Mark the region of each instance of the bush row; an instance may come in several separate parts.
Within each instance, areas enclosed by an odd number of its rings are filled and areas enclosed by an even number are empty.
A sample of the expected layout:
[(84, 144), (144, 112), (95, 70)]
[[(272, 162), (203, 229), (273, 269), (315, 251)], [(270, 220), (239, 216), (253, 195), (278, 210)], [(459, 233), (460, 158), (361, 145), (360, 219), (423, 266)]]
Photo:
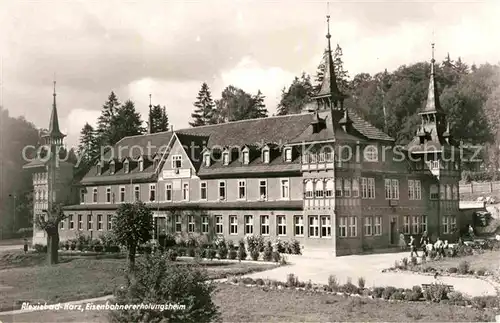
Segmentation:
[(228, 282), (235, 284), (249, 285), (254, 286), (263, 286), (280, 289), (284, 288), (303, 289), (307, 291), (311, 291), (331, 293), (341, 293), (345, 295), (357, 295), (379, 299), (399, 301), (408, 301), (412, 302), (427, 301), (438, 303), (446, 303), (461, 306), (472, 306), (479, 309), (500, 307), (500, 298), (497, 296), (481, 296), (469, 298), (456, 291), (450, 292), (448, 286), (441, 284), (432, 284), (424, 289), (417, 284), (410, 289), (398, 288), (392, 286), (382, 287), (365, 288), (365, 278), (359, 277), (357, 286), (352, 283), (349, 278), (345, 284), (340, 284), (334, 275), (329, 276), (328, 284), (322, 285), (312, 284), (311, 281), (303, 282), (294, 274), (288, 274), (286, 282), (282, 282), (275, 280), (245, 277), (229, 277)]
[(422, 258), (422, 263), (420, 266), (417, 262), (417, 257), (411, 257), (410, 260), (408, 258), (404, 258), (399, 262), (395, 261), (394, 267), (389, 268), (392, 270), (400, 269), (398, 270), (407, 270), (415, 272), (432, 273), (439, 273), (444, 275), (449, 274), (473, 275), (482, 276), (490, 275), (491, 274), (486, 268), (482, 267), (476, 270), (472, 270), (469, 262), (464, 260), (459, 263), (457, 267), (450, 267), (447, 269), (435, 268), (426, 264), (425, 258)]

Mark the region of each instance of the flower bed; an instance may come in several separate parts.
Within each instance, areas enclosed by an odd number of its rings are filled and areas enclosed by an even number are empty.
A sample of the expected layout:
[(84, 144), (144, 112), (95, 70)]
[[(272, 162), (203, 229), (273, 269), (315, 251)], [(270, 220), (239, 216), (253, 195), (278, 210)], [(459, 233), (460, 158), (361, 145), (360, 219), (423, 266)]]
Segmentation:
[(316, 284), (310, 282), (302, 282), (293, 274), (288, 274), (286, 282), (266, 279), (233, 276), (228, 278), (225, 283), (236, 285), (243, 285), (249, 287), (256, 287), (272, 289), (291, 289), (308, 292), (341, 295), (348, 297), (363, 297), (375, 299), (381, 299), (392, 302), (427, 302), (440, 303), (465, 307), (481, 309), (487, 308), (497, 310), (500, 306), (500, 298), (497, 296), (481, 296), (470, 298), (457, 291), (448, 292), (448, 286), (441, 284), (430, 284), (424, 291), (421, 286), (417, 285), (410, 289), (396, 288), (391, 286), (366, 288), (359, 286), (365, 283), (363, 278), (358, 279), (358, 286), (354, 285), (349, 279), (344, 285), (339, 284), (334, 276), (330, 276), (328, 284), (324, 285)]

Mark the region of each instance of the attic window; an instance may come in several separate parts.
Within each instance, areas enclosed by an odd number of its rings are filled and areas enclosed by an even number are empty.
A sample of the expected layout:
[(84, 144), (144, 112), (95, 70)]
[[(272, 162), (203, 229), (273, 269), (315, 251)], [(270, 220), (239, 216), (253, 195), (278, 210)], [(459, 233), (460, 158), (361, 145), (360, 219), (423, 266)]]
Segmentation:
[(290, 148), (286, 148), (285, 151), (285, 161), (287, 162), (291, 162), (292, 160), (292, 149)]
[(115, 167), (116, 169), (115, 164), (115, 163), (113, 160), (110, 164), (110, 173), (112, 176), (115, 172)]
[(210, 165), (211, 160), (209, 152), (208, 154), (207, 152), (204, 156), (204, 163), (205, 167), (209, 167)]
[(124, 164), (124, 171), (125, 173), (129, 173), (130, 170), (129, 165), (129, 161), (127, 160), (125, 160), (123, 166)]
[(140, 158), (138, 162), (139, 164), (139, 171), (143, 172), (142, 171), (144, 170), (144, 161), (141, 156), (141, 160)]
[(172, 158), (172, 168), (177, 169), (181, 168), (182, 166), (182, 156), (180, 155), (173, 155)]
[(96, 167), (96, 171), (97, 175), (101, 175), (101, 166), (99, 163)]
[(247, 165), (248, 163), (249, 165), (249, 153), (248, 151), (244, 151), (242, 156), (243, 158), (242, 157), (243, 161), (243, 164)]
[(269, 149), (265, 149), (264, 151), (263, 149), (263, 162), (265, 163), (269, 163), (270, 161), (270, 153)]
[(223, 155), (223, 165), (228, 165), (229, 163), (229, 154), (228, 152), (224, 152)]

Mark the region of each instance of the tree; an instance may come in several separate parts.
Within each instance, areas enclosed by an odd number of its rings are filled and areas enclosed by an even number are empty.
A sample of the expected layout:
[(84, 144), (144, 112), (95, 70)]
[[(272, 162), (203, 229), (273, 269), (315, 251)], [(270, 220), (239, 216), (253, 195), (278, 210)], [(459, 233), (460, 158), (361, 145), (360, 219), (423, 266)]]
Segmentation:
[(195, 111), (191, 115), (193, 121), (188, 124), (193, 127), (203, 126), (215, 123), (214, 116), (215, 110), (215, 104), (211, 96), (210, 90), (207, 84), (204, 82), (202, 85), (197, 97), (197, 101), (194, 103)]
[(109, 139), (109, 144), (113, 145), (123, 138), (129, 136), (141, 135), (141, 134), (145, 133), (145, 129), (143, 128), (140, 114), (136, 111), (135, 106), (133, 102), (128, 99), (116, 112), (114, 116), (111, 121), (111, 135)]
[(94, 160), (98, 157), (99, 153), (99, 148), (97, 142), (96, 134), (94, 128), (87, 122), (82, 129), (80, 133), (80, 142), (78, 148), (78, 154), (81, 159), (86, 162), (90, 162)]
[(154, 133), (168, 131), (169, 129), (169, 121), (168, 116), (166, 112), (166, 108), (164, 106), (163, 109), (160, 105), (157, 105), (153, 106), (150, 112), (149, 118), (150, 122), (152, 122), (151, 128), (151, 132)]
[(265, 97), (259, 89), (258, 92), (255, 96), (252, 97), (252, 106), (249, 117), (252, 119), (257, 118), (264, 118), (268, 117), (268, 112), (265, 105), (264, 101)]
[(215, 101), (215, 105), (216, 107), (214, 117), (217, 123), (222, 123), (226, 122), (251, 119), (260, 116), (264, 113), (261, 100), (262, 94), (258, 94), (258, 96), (253, 96), (238, 88), (230, 85), (224, 89), (221, 95), (221, 99)]
[(47, 259), (49, 265), (58, 264), (59, 234), (58, 232), (59, 228), (59, 223), (66, 218), (60, 204), (54, 204), (51, 209), (47, 210), (46, 214), (46, 218), (42, 217), (37, 218), (36, 225), (39, 228), (45, 231), (47, 235), (47, 251), (48, 255)]
[(284, 115), (300, 113), (304, 105), (310, 101), (315, 91), (311, 83), (309, 74), (302, 73), (300, 78), (296, 77), (293, 81), (288, 90), (283, 89), (280, 102), (277, 109), (278, 111), (278, 115)]
[(349, 89), (348, 75), (348, 71), (344, 69), (344, 64), (342, 58), (343, 54), (342, 49), (338, 43), (333, 54), (333, 62), (335, 73), (337, 80), (337, 84), (340, 90), (344, 92), (345, 93), (347, 93)]
[(316, 73), (315, 80), (314, 78), (315, 83), (314, 88), (314, 92), (319, 92), (320, 89), (324, 78), (325, 64), (328, 53), (328, 50), (325, 50), (321, 61), (317, 68)]
[(197, 266), (174, 265), (160, 252), (149, 255), (137, 262), (136, 276), (132, 284), (123, 289), (115, 289), (114, 302), (120, 305), (136, 304), (138, 301), (150, 304), (177, 304), (185, 306), (183, 310), (133, 309), (133, 308), (110, 311), (110, 321), (123, 323), (134, 322), (185, 322), (190, 323), (219, 321), (220, 315), (218, 308), (212, 300), (212, 296), (216, 289), (216, 285), (210, 281), (206, 271)]
[(99, 145), (112, 145), (111, 138), (115, 137), (112, 131), (114, 129), (111, 127), (117, 111), (120, 107), (120, 103), (116, 94), (112, 91), (108, 97), (108, 99), (103, 106), (101, 114), (98, 118), (97, 129), (97, 136)]
[(128, 266), (129, 272), (132, 277), (134, 276), (135, 262), (135, 256), (138, 246), (149, 241), (151, 238), (151, 233), (153, 230), (153, 214), (142, 201), (138, 201), (133, 204), (129, 203), (124, 203), (119, 206), (116, 214), (113, 218), (113, 231), (119, 244), (126, 246), (128, 253)]

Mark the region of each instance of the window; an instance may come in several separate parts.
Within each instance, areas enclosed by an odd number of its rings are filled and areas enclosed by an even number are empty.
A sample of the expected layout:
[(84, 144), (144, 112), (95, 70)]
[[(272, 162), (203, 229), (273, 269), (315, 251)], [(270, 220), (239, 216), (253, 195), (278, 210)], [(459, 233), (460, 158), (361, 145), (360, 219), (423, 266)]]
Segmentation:
[(342, 195), (342, 180), (341, 178), (337, 178), (335, 181), (335, 196), (337, 197), (341, 197)]
[(374, 231), (374, 235), (378, 236), (382, 235), (382, 217), (380, 216), (376, 216), (375, 219)]
[(101, 165), (96, 165), (96, 171), (97, 175), (101, 175)]
[(269, 216), (267, 215), (262, 215), (261, 218), (261, 235), (269, 235)]
[(446, 185), (446, 198), (447, 200), (451, 200), (453, 199), (452, 194), (452, 186), (450, 185)]
[(305, 197), (308, 198), (313, 198), (314, 194), (313, 192), (314, 186), (313, 182), (310, 180), (308, 180), (305, 185)]
[(295, 236), (303, 236), (304, 234), (303, 216), (301, 215), (296, 215), (294, 218), (294, 224), (295, 232)]
[(205, 154), (204, 157), (204, 163), (205, 167), (209, 167), (211, 163), (211, 159), (210, 154)]
[(449, 216), (443, 216), (442, 218), (443, 234), (449, 234), (450, 232), (449, 220)]
[(115, 164), (115, 163), (113, 160), (110, 164), (110, 173), (112, 176), (115, 172), (115, 167), (116, 169)]
[(87, 230), (90, 231), (93, 229), (93, 221), (92, 216), (90, 213), (87, 217)]
[(415, 198), (414, 181), (415, 180), (408, 180), (408, 196), (409, 200), (414, 200)]
[(130, 165), (128, 160), (125, 160), (124, 163), (124, 171), (125, 173), (129, 173), (130, 167), (129, 167)]
[(80, 192), (80, 203), (83, 203), (81, 204), (85, 203), (85, 189), (81, 189)]
[(373, 225), (373, 217), (369, 216), (364, 218), (364, 235), (367, 236), (372, 236), (373, 232), (372, 233)]
[(372, 145), (369, 145), (365, 147), (364, 152), (364, 161), (371, 162), (377, 162), (378, 160), (378, 150), (376, 146)]
[(73, 215), (69, 215), (69, 228), (70, 230), (74, 230), (74, 224)]
[(219, 181), (219, 199), (221, 200), (225, 200), (226, 198), (226, 182), (224, 181)]
[(388, 200), (398, 200), (399, 198), (399, 181), (396, 179), (385, 179), (385, 198)]
[(97, 188), (93, 188), (93, 203), (97, 203), (98, 201), (98, 193)]
[(334, 181), (332, 179), (328, 179), (330, 180), (327, 180), (326, 185), (325, 196), (328, 197), (332, 197), (333, 195), (334, 185)]
[(138, 162), (139, 166), (139, 170), (141, 173), (144, 169), (144, 161), (142, 157), (141, 157)]
[(238, 233), (238, 229), (237, 216), (235, 215), (230, 215), (229, 218), (229, 223), (230, 235), (237, 235)]
[(134, 188), (134, 195), (135, 201), (141, 200), (140, 199), (140, 187), (139, 185), (135, 185)]
[(366, 178), (361, 178), (361, 190), (363, 200), (368, 198), (368, 179)]
[(98, 231), (102, 231), (103, 229), (103, 216), (102, 214), (98, 214), (97, 217), (97, 229)]
[(454, 185), (454, 189), (453, 190), (454, 194), (454, 198), (455, 200), (459, 200), (459, 185)]
[(359, 180), (357, 178), (353, 178), (355, 179), (352, 179), (352, 197), (356, 198), (359, 197)]
[(156, 185), (154, 184), (150, 184), (149, 189), (149, 201), (155, 201), (156, 199)]
[(375, 199), (375, 179), (373, 178), (368, 178), (368, 198), (371, 199)]
[(222, 156), (223, 156), (223, 165), (228, 165), (229, 163), (229, 154), (228, 152), (224, 152)]
[(263, 150), (263, 162), (265, 163), (269, 163), (270, 161), (270, 152), (267, 148), (266, 150)]
[(249, 153), (248, 151), (244, 151), (242, 154), (243, 164), (247, 165), (248, 163), (249, 165)]
[(331, 237), (331, 225), (330, 216), (321, 216), (321, 223), (320, 221), (321, 227), (321, 237)]
[(112, 230), (112, 222), (113, 218), (111, 214), (108, 214), (107, 217), (107, 229), (108, 231)]
[(319, 223), (318, 216), (316, 215), (310, 215), (309, 218), (309, 237), (319, 237)]
[(122, 186), (120, 188), (120, 202), (125, 202), (125, 188), (126, 187)]
[(351, 237), (357, 237), (357, 217), (352, 216), (350, 217), (349, 218), (349, 233)]
[(339, 237), (347, 237), (347, 217), (339, 217)]
[(217, 215), (216, 217), (215, 215), (215, 228), (216, 234), (223, 234), (223, 220), (221, 215)]
[(202, 216), (201, 219), (201, 225), (202, 223), (201, 231), (204, 235), (205, 234), (209, 233), (209, 217), (207, 216)]
[(422, 197), (421, 190), (421, 181), (419, 180), (415, 180), (414, 183), (415, 194), (415, 199), (417, 200), (421, 200), (421, 195)]
[(181, 215), (175, 215), (175, 232), (179, 233), (180, 232), (182, 231), (182, 219)]
[(343, 182), (343, 193), (344, 197), (351, 197), (351, 180), (349, 179), (344, 179)]
[(285, 161), (287, 162), (291, 162), (292, 160), (292, 149), (290, 148), (286, 148), (285, 151)]
[(172, 168), (174, 169), (178, 169), (182, 167), (182, 156), (180, 155), (173, 155), (172, 158)]
[(195, 232), (195, 219), (194, 215), (188, 215), (188, 233), (192, 233)]
[(454, 233), (457, 228), (456, 216), (450, 216), (450, 233)]
[(426, 215), (422, 215), (421, 218), (421, 232), (427, 232), (427, 217)]
[(430, 198), (431, 200), (435, 200), (439, 199), (439, 195), (438, 186), (436, 184), (432, 184), (431, 186), (430, 184)]
[(418, 234), (421, 232), (419, 231), (421, 228), (421, 216), (413, 216), (412, 221), (412, 233), (414, 234)]
[(259, 180), (259, 195), (261, 200), (266, 200), (267, 198), (267, 180)]
[(445, 199), (445, 187), (442, 183), (440, 186), (440, 199), (443, 200)]
[(322, 180), (318, 180), (316, 183), (315, 188), (315, 194), (316, 198), (322, 198), (324, 194), (324, 182)]
[(64, 220), (60, 221), (60, 229), (63, 230), (64, 230)]
[(200, 182), (200, 199), (203, 200), (207, 200), (207, 182)]
[(246, 197), (246, 181), (244, 180), (238, 180), (238, 199), (245, 199)]
[(280, 180), (281, 184), (281, 198), (284, 199), (289, 199), (289, 180), (287, 179), (282, 179)]
[(410, 216), (404, 216), (404, 222), (403, 233), (406, 234), (410, 234)]
[(183, 200), (185, 201), (189, 201), (189, 183), (183, 183)]
[(251, 215), (246, 215), (244, 216), (245, 226), (245, 234), (253, 234), (253, 216)]
[(78, 216), (78, 230), (83, 230), (83, 217), (80, 213)]
[(172, 201), (172, 184), (170, 183), (166, 183), (165, 186), (165, 200), (168, 201)]
[(112, 188), (108, 187), (106, 189), (106, 203), (111, 203), (111, 189)]
[(281, 236), (286, 236), (286, 220), (285, 215), (278, 215), (277, 218), (277, 227), (278, 235)]

